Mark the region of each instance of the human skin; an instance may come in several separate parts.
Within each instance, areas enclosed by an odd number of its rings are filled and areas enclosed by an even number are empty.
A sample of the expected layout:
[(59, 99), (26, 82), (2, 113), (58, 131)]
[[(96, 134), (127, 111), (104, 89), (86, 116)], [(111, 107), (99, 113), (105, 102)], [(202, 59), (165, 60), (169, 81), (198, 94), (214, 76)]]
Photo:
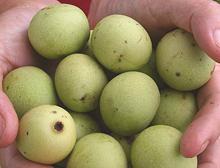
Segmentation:
[[(218, 62), (220, 62), (220, 5), (212, 0), (197, 0), (186, 0), (182, 1), (170, 0), (165, 1), (163, 0), (128, 0), (124, 1), (110, 0), (92, 0), (89, 17), (92, 28), (102, 18), (107, 15), (115, 13), (128, 15), (139, 21), (148, 31), (155, 44), (164, 34), (175, 27), (179, 27), (187, 31), (192, 32), (199, 45), (207, 54)], [(220, 85), (217, 84), (220, 82), (219, 72), (220, 74), (220, 65), (216, 63), (216, 68), (210, 81), (205, 86), (200, 89), (198, 96), (199, 105), (200, 109), (195, 119), (183, 135), (181, 143), (181, 151), (184, 156), (191, 157), (200, 154), (199, 159), (199, 168), (218, 168), (220, 165), (219, 155), (220, 157), (220, 141), (219, 137), (220, 133), (220, 105)], [(37, 0), (33, 1), (25, 0), (0, 0), (0, 82), (7, 72), (17, 67), (25, 65), (38, 65), (39, 61), (28, 43), (26, 33), (29, 22), (35, 13), (40, 9), (48, 4), (57, 3), (55, 0)], [(0, 95), (0, 146), (5, 148), (0, 149), (0, 162), (4, 168), (49, 168), (49, 166), (43, 166), (24, 160), (15, 149), (13, 143), (17, 134), (18, 124), (18, 120), (15, 112), (7, 96), (1, 90)]]

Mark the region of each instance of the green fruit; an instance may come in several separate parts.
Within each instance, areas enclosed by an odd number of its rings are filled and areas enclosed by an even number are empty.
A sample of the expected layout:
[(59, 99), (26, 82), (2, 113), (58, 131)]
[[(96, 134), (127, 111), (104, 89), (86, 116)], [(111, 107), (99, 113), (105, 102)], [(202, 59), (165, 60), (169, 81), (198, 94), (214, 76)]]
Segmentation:
[(96, 63), (94, 59), (86, 55), (82, 54), (74, 54), (67, 57), (60, 62), (56, 70), (55, 77), (55, 83), (58, 94), (61, 100), (64, 104), (66, 106), (73, 111), (80, 112), (88, 112), (94, 110), (98, 105), (98, 101), (102, 90), (107, 82), (107, 78), (105, 74), (100, 65)]
[(148, 63), (144, 65), (141, 69), (137, 70), (140, 72), (142, 72), (148, 75), (153, 79), (154, 79), (154, 80), (159, 88), (162, 89), (160, 88), (165, 88), (165, 84), (159, 75), (157, 71), (156, 64), (156, 59), (155, 52), (152, 52), (152, 54)]
[(89, 37), (89, 24), (86, 16), (81, 9), (75, 6), (66, 4), (60, 4), (56, 5), (52, 5), (42, 9), (34, 16), (29, 26), (28, 32), (28, 36), (31, 43), (34, 49), (41, 55), (46, 58), (50, 59), (54, 59), (62, 57), (78, 51), (85, 45)]
[(127, 162), (125, 154), (120, 144), (112, 137), (106, 134), (100, 133), (95, 133), (87, 135), (86, 135), (77, 142), (72, 154), (71, 155), (67, 165), (67, 168), (127, 168)]
[(158, 71), (160, 75), (167, 84), (171, 87), (177, 90), (184, 91), (188, 91), (192, 90), (197, 89), (206, 83), (210, 78), (214, 69), (215, 63), (206, 53), (202, 51), (196, 43), (191, 34), (179, 29), (173, 31), (166, 34), (161, 40), (158, 45), (156, 52), (156, 62)]
[(184, 92), (178, 91), (171, 89), (167, 89), (161, 91), (160, 105), (153, 121), (153, 125), (168, 125), (176, 128), (180, 130), (180, 131), (184, 131), (186, 128), (191, 122), (197, 111), (197, 105), (196, 98), (194, 94), (190, 92)]
[(30, 160), (38, 163), (47, 164), (53, 164), (58, 162), (64, 159), (72, 150), (75, 144), (76, 138), (76, 130), (74, 121), (69, 113), (63, 109), (57, 106), (53, 105), (43, 105), (32, 109), (21, 118), (20, 123), (19, 130), (17, 138), (17, 147), (21, 154), (26, 158)]
[(99, 126), (93, 118), (87, 114), (77, 113), (72, 112), (70, 113), (74, 120), (76, 125), (77, 136), (77, 140), (78, 140), (84, 136), (88, 134), (90, 134), (96, 132), (100, 132), (100, 130)]
[(179, 151), (180, 141), (182, 134), (176, 129), (169, 126), (159, 125), (157, 126), (150, 127), (144, 130), (135, 140), (132, 145), (131, 150), (131, 159), (133, 168), (146, 168), (146, 164), (148, 168), (197, 168), (197, 159), (196, 157), (192, 158), (184, 158)]
[(25, 113), (31, 109), (37, 106), (45, 104), (49, 104), (53, 105), (57, 104), (57, 101), (54, 86), (52, 80), (48, 74), (47, 74), (42, 70), (36, 67), (30, 66), (26, 66), (15, 69), (7, 74), (3, 81), (3, 89), (4, 91), (7, 95), (12, 103), (19, 118)]
[(91, 46), (91, 39), (93, 31), (94, 30), (90, 30), (90, 36), (88, 41), (86, 45), (81, 52), (81, 53), (94, 57), (94, 56)]
[(103, 119), (108, 128), (113, 132), (119, 135), (126, 136), (132, 135), (137, 133), (141, 131), (149, 125), (153, 118), (159, 105), (160, 99), (160, 94), (157, 86), (155, 82), (147, 75), (143, 73), (139, 72), (127, 72), (122, 74), (121, 74), (114, 78), (107, 84), (102, 93), (100, 100), (100, 111)]
[(114, 72), (123, 72), (131, 70), (136, 70), (140, 68), (145, 64), (146, 64), (150, 57), (152, 50), (152, 45), (151, 40), (148, 34), (142, 26), (137, 22), (131, 18), (127, 16), (121, 15), (110, 15), (101, 20), (96, 26), (93, 32), (91, 42), (91, 46), (94, 54), (98, 61), (104, 66), (108, 69)]

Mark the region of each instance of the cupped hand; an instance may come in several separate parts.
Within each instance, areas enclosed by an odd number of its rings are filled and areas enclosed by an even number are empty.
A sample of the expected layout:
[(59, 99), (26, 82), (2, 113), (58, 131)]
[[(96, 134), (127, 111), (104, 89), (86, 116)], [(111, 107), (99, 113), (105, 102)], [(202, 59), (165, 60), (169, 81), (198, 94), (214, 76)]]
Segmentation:
[[(28, 65), (39, 65), (42, 61), (40, 57), (36, 57), (35, 54), (28, 41), (27, 33), (27, 29), (31, 19), (36, 12), (40, 9), (49, 4), (58, 2), (54, 0), (40, 0), (30, 1), (20, 0), (8, 1), (4, 0), (6, 1), (1, 1), (0, 14), (0, 79), (0, 148), (0, 165), (4, 168), (50, 168), (49, 166), (45, 166), (36, 164), (26, 160), (16, 151), (15, 145), (8, 145), (14, 142), (17, 134), (18, 128), (18, 119), (13, 107), (10, 101), (7, 97), (2, 90), (2, 84), (3, 76), (13, 69), (21, 66)], [(3, 5), (6, 8), (2, 9)]]
[[(137, 20), (146, 28), (154, 42), (155, 43), (167, 32), (177, 27), (181, 28), (192, 33), (199, 46), (212, 58), (217, 62), (220, 62), (220, 4), (211, 0), (186, 0), (182, 1), (172, 0), (134, 0), (119, 1), (117, 0), (93, 0), (90, 10), (89, 19), (93, 27), (100, 20), (105, 16), (112, 14), (125, 14)], [(183, 155), (187, 157), (191, 157), (199, 155), (199, 168), (220, 168), (220, 128), (220, 64), (217, 63), (211, 79), (206, 85), (199, 90), (198, 94), (199, 112), (184, 134), (182, 138), (180, 150)]]

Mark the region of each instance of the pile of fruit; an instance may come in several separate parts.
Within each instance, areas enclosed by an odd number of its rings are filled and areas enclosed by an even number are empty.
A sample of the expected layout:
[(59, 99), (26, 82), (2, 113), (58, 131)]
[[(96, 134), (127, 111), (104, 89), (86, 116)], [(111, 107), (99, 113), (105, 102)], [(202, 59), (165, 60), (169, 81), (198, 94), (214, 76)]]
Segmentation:
[(58, 167), (77, 168), (163, 168), (197, 168), (197, 158), (185, 158), (180, 153), (179, 147), (182, 133), (190, 123), (198, 110), (196, 99), (196, 91), (209, 80), (214, 69), (215, 63), (206, 53), (201, 50), (190, 33), (180, 29), (173, 30), (165, 35), (159, 42), (154, 52), (152, 42), (147, 32), (140, 23), (127, 16), (121, 15), (110, 15), (101, 20), (91, 32), (88, 21), (84, 13), (77, 7), (65, 4), (60, 4), (47, 7), (41, 10), (33, 17), (28, 30), (29, 41), (36, 52), (47, 59), (55, 59), (59, 61), (53, 80), (44, 70), (33, 66), (28, 66), (17, 68), (6, 75), (3, 82), (4, 91), (10, 99), (20, 119), (19, 131), (16, 142), (18, 150), (25, 158), (38, 163), (47, 164), (54, 164)]

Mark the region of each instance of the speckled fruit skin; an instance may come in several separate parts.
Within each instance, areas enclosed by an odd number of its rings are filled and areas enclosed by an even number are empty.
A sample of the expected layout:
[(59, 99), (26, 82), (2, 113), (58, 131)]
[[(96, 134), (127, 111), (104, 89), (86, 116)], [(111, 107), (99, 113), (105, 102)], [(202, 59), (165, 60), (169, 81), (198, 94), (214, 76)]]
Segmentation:
[(28, 31), (28, 35), (30, 42), (35, 50), (41, 55), (46, 58), (50, 59), (54, 59), (62, 57), (78, 51), (85, 45), (89, 37), (89, 24), (86, 16), (81, 9), (75, 6), (66, 4), (59, 4), (55, 5), (52, 5), (42, 9), (34, 16), (29, 26)]
[(19, 118), (25, 113), (31, 109), (37, 106), (45, 104), (49, 104), (53, 105), (57, 104), (57, 102), (55, 90), (52, 79), (51, 79), (49, 75), (42, 70), (36, 67), (32, 66), (26, 66), (15, 69), (7, 74), (3, 81), (3, 89), (4, 91), (7, 95), (12, 103)]
[(154, 80), (159, 88), (162, 89), (166, 87), (165, 83), (163, 81), (159, 75), (157, 71), (156, 64), (156, 59), (155, 52), (153, 51), (151, 56), (147, 64), (146, 64), (141, 68), (137, 71), (142, 72), (148, 75), (153, 79), (154, 79)]
[(73, 118), (75, 122), (77, 134), (77, 140), (78, 140), (88, 134), (90, 134), (96, 132), (100, 132), (100, 129), (98, 124), (90, 115), (83, 113), (70, 112), (70, 114)]
[(131, 155), (132, 167), (135, 168), (146, 168), (146, 164), (149, 168), (197, 168), (197, 159), (196, 157), (192, 158), (184, 158), (181, 154), (179, 150), (181, 136), (182, 136), (181, 132), (174, 128), (169, 126), (159, 125), (157, 126), (153, 126), (146, 129), (136, 138), (132, 145), (131, 150)]
[(74, 121), (70, 114), (66, 111), (60, 107), (53, 105), (43, 105), (32, 109), (21, 118), (20, 123), (19, 130), (17, 138), (17, 147), (21, 154), (26, 158), (30, 160), (34, 161), (38, 163), (49, 164), (53, 164), (58, 162), (64, 159), (72, 150), (75, 144), (76, 140), (76, 130)]
[(127, 16), (121, 15), (110, 15), (101, 20), (95, 27), (92, 35), (91, 44), (92, 49), (95, 56), (100, 63), (108, 69), (112, 71), (117, 73), (132, 70), (136, 70), (142, 67), (148, 61), (152, 51), (152, 45), (151, 40), (148, 34), (142, 26), (137, 22), (131, 18)]
[(160, 75), (167, 84), (172, 88), (182, 91), (188, 91), (197, 89), (206, 83), (210, 78), (214, 69), (215, 63), (206, 53), (202, 51), (196, 43), (191, 34), (179, 29), (170, 32), (165, 35), (160, 41), (157, 47), (156, 52), (156, 63), (158, 71)]
[(67, 168), (127, 168), (127, 162), (125, 154), (120, 144), (112, 137), (106, 134), (100, 133), (95, 133), (84, 136), (83, 138), (82, 138), (77, 142), (72, 154), (71, 155), (67, 165)]
[(132, 71), (134, 72), (129, 72), (123, 73), (119, 75), (114, 78), (107, 84), (103, 90), (100, 100), (100, 111), (104, 122), (111, 131), (119, 135), (125, 136), (129, 136), (137, 133), (141, 131), (150, 124), (153, 118), (156, 113), (156, 111), (159, 106), (160, 98), (160, 94), (157, 86), (153, 79), (144, 73), (138, 72)]
[(161, 93), (160, 104), (156, 114), (153, 121), (153, 125), (168, 125), (173, 127), (183, 132), (186, 128), (191, 122), (197, 111), (197, 104), (195, 95), (191, 92), (186, 92), (178, 91), (171, 89), (165, 89), (161, 91)]
[(107, 78), (104, 72), (99, 64), (95, 62), (95, 60), (89, 56), (82, 54), (74, 54), (67, 57), (60, 62), (56, 70), (55, 77), (55, 83), (56, 89), (61, 100), (64, 104), (66, 106), (73, 111), (78, 112), (88, 112), (94, 110), (98, 105), (98, 101), (101, 94), (102, 89), (103, 89), (107, 82)]

